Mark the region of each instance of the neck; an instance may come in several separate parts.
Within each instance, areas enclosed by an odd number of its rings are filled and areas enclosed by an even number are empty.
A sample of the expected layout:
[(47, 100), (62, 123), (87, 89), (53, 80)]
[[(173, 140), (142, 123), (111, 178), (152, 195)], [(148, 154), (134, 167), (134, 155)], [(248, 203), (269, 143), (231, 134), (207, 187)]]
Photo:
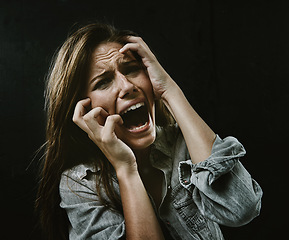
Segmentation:
[(150, 166), (149, 157), (151, 149), (150, 145), (149, 147), (148, 147), (144, 149), (140, 149), (134, 150), (134, 154), (135, 154), (139, 170), (140, 169), (142, 169), (147, 167)]

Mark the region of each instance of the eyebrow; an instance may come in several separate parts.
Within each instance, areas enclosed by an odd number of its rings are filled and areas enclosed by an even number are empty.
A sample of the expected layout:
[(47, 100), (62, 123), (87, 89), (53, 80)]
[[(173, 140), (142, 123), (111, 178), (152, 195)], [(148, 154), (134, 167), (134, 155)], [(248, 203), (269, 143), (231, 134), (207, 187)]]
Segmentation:
[(123, 66), (129, 65), (133, 63), (139, 63), (136, 59), (133, 59), (129, 60), (126, 61), (126, 60), (120, 62), (119, 65), (125, 65)]
[[(99, 78), (103, 78), (110, 75), (113, 72), (110, 70), (102, 72), (98, 75), (97, 75), (90, 80), (90, 84), (91, 84), (96, 80)], [(137, 63), (138, 64), (140, 63), (135, 59), (127, 60), (127, 61), (123, 59), (123, 60), (118, 63), (119, 67), (122, 68), (120, 67), (125, 67), (129, 65)]]

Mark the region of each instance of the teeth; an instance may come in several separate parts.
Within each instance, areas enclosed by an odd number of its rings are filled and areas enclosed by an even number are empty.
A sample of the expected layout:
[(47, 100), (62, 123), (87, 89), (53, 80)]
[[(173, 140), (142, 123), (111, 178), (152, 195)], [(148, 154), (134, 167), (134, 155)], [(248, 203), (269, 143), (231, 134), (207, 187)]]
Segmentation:
[(147, 121), (144, 125), (137, 127), (131, 128), (131, 130), (138, 130), (146, 126), (147, 125)]
[(138, 103), (136, 104), (131, 106), (122, 113), (122, 115), (128, 112), (129, 111), (134, 110), (143, 106), (144, 106), (144, 102), (140, 102), (142, 103)]

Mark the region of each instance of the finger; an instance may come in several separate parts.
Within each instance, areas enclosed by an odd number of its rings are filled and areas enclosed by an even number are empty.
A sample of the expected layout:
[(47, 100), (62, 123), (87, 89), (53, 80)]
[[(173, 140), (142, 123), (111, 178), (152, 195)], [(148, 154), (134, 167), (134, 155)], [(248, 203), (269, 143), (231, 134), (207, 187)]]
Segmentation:
[(103, 133), (102, 141), (106, 143), (110, 143), (111, 141), (115, 139), (116, 135), (115, 134), (115, 130), (116, 124), (118, 124), (122, 125), (123, 123), (123, 121), (120, 115), (116, 114), (115, 115), (111, 115), (107, 117), (103, 130), (102, 135)]
[(138, 52), (140, 49), (141, 45), (138, 43), (128, 43), (124, 45), (119, 51), (121, 53), (125, 53), (130, 50), (133, 51), (134, 51)]
[(83, 130), (86, 132), (89, 132), (89, 130), (83, 119), (83, 117), (87, 112), (88, 107), (90, 106), (90, 102), (91, 102), (89, 98), (82, 100), (77, 103), (74, 111), (73, 118), (72, 117), (73, 122), (77, 125)]
[(77, 103), (74, 111), (73, 117), (73, 121), (75, 122), (74, 120), (76, 120), (81, 117), (85, 115), (88, 111), (88, 107), (89, 107), (91, 102), (90, 98), (86, 98), (88, 99), (81, 100)]
[(89, 115), (94, 118), (97, 119), (101, 117), (105, 119), (109, 116), (109, 113), (101, 107), (97, 107), (93, 109), (89, 112)]
[(138, 46), (142, 48), (146, 51), (150, 53), (152, 53), (151, 49), (149, 47), (146, 43), (141, 37), (130, 36), (127, 38), (128, 42), (129, 43), (133, 43), (138, 44)]
[(127, 39), (128, 43), (123, 46), (119, 51), (119, 52), (124, 53), (128, 51), (129, 50), (136, 51), (138, 52), (143, 49), (144, 50), (148, 52), (151, 52), (148, 46), (142, 39), (143, 38), (132, 36), (128, 36)]
[(109, 115), (109, 113), (105, 110), (102, 108), (101, 108), (99, 113), (96, 112), (95, 116), (94, 114), (94, 117), (101, 126), (104, 126), (106, 120)]
[(140, 37), (136, 36), (127, 36), (126, 40), (129, 42), (136, 43), (140, 43), (145, 44), (144, 40)]
[(143, 48), (140, 44), (136, 43), (128, 43), (121, 49), (119, 51), (124, 54), (129, 51), (135, 52), (140, 56), (145, 67), (149, 67), (150, 63), (154, 63), (156, 60), (156, 59), (153, 53), (148, 49)]
[(105, 120), (108, 116), (109, 115), (107, 111), (100, 107), (97, 107), (93, 109), (84, 116), (83, 117), (83, 121), (87, 127), (88, 129), (86, 132), (88, 133), (88, 137), (96, 144), (98, 145), (101, 139), (101, 130), (103, 129), (103, 125), (105, 122)]
[(90, 129), (93, 132), (98, 131), (103, 124), (104, 124), (105, 120), (108, 116), (109, 115), (104, 109), (100, 107), (97, 107), (93, 109), (84, 116), (83, 115), (83, 119), (86, 124)]

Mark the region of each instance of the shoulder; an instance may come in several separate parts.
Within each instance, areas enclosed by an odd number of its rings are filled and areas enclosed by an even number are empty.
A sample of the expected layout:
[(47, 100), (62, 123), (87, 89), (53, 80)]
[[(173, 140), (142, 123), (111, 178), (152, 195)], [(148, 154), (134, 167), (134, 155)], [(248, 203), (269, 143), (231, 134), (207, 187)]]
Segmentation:
[(103, 187), (99, 187), (101, 192), (96, 191), (98, 183), (99, 185), (98, 176), (100, 175), (100, 171), (93, 164), (80, 164), (64, 171), (61, 176), (59, 191), (61, 199), (60, 203), (60, 207), (66, 211), (71, 226), (69, 230), (70, 239), (109, 239), (119, 239), (118, 237), (125, 234), (125, 222), (122, 214), (113, 208), (110, 208), (111, 205), (108, 198), (105, 194)]
[[(68, 202), (74, 201), (78, 203), (80, 202), (91, 201), (91, 200), (101, 202), (104, 200), (110, 202), (109, 198), (101, 180), (101, 173), (100, 169), (96, 167), (92, 162), (88, 164), (80, 164), (66, 170), (62, 173), (59, 186), (59, 190), (62, 201), (70, 201)], [(112, 186), (115, 192), (119, 195), (119, 188), (115, 173), (113, 171), (112, 176)]]
[(73, 167), (64, 171), (62, 174), (61, 178), (65, 178), (68, 177), (76, 181), (81, 181), (85, 178), (91, 173), (96, 174), (98, 171), (93, 163), (89, 163), (91, 164), (80, 164)]
[(61, 176), (59, 188), (60, 194), (63, 201), (67, 200), (71, 201), (72, 199), (76, 200), (80, 198), (81, 200), (86, 199), (92, 199), (97, 200), (96, 187), (96, 177), (97, 171), (96, 167), (92, 164), (80, 164), (64, 171)]

